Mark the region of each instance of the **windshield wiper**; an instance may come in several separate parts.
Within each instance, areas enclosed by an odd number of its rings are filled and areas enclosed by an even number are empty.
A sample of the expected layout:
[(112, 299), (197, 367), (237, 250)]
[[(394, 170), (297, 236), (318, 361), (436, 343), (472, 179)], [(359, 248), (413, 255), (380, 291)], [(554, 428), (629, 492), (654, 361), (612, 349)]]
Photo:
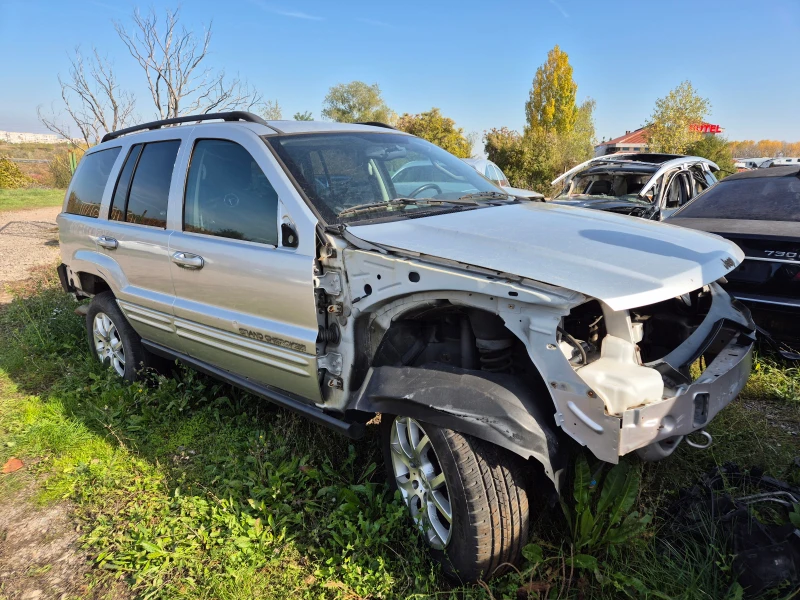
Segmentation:
[(387, 201), (375, 202), (347, 208), (339, 212), (337, 216), (340, 217), (357, 214), (363, 212), (380, 211), (392, 206), (423, 205), (442, 205), (446, 204), (455, 205), (464, 205), (473, 206), (478, 203), (461, 198), (449, 200), (426, 198), (411, 198), (401, 197), (391, 199)]
[(472, 199), (476, 200), (481, 199), (494, 199), (511, 200), (514, 198), (513, 195), (505, 193), (492, 191), (486, 191), (484, 192), (480, 192), (468, 194), (460, 197), (459, 196), (459, 200)]

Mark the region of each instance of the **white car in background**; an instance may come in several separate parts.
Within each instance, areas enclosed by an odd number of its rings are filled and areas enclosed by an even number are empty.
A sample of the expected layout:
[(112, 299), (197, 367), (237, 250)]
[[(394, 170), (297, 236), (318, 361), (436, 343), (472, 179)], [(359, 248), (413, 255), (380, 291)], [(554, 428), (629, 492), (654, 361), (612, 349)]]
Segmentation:
[(466, 163), (473, 167), (479, 173), (494, 183), (513, 196), (544, 201), (544, 195), (534, 191), (511, 187), (508, 178), (496, 164), (487, 159), (461, 159)]

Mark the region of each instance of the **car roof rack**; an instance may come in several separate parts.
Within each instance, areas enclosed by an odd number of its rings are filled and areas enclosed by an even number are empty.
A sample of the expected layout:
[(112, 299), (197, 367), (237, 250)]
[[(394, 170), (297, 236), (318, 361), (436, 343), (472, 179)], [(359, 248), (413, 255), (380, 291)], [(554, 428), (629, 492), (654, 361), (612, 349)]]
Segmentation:
[(262, 118), (252, 113), (245, 111), (232, 111), (225, 112), (183, 116), (145, 123), (111, 132), (105, 134), (100, 143), (115, 139), (121, 136), (139, 131), (160, 129), (163, 126), (183, 123), (209, 121), (209, 120), (242, 121), (267, 125), (267, 122)]
[(366, 122), (359, 122), (354, 124), (361, 125), (379, 127), (395, 130), (399, 130), (397, 128), (390, 125), (382, 122), (372, 121)]

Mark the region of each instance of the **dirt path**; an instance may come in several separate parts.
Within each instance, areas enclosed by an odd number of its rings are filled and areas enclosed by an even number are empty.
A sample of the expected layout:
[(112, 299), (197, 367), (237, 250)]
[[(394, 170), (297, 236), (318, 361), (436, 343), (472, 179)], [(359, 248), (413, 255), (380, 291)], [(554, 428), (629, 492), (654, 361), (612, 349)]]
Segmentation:
[(0, 500), (0, 600), (40, 600), (107, 599), (122, 600), (131, 597), (124, 583), (107, 577), (99, 581), (91, 576), (92, 565), (86, 552), (80, 548), (79, 536), (69, 503), (61, 502), (42, 507), (36, 505), (32, 497), (36, 486), (32, 481), (25, 488)]
[(0, 304), (11, 300), (6, 290), (6, 284), (27, 279), (31, 268), (54, 262), (58, 256), (58, 240), (55, 220), (60, 211), (60, 206), (18, 211), (0, 212)]

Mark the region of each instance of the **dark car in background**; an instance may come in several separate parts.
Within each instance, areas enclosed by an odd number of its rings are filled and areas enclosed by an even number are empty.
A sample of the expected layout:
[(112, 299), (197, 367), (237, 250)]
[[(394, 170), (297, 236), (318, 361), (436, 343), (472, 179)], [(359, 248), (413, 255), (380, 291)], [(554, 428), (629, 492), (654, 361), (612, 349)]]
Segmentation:
[(563, 184), (562, 190), (552, 199), (555, 203), (600, 210), (660, 221), (685, 204), (699, 193), (716, 183), (714, 173), (720, 170), (714, 162), (701, 157), (666, 154), (640, 153), (619, 153), (594, 158), (571, 169), (552, 182), (552, 186)]
[(745, 259), (739, 267), (727, 275), (727, 291), (750, 306), (757, 323), (776, 338), (800, 340), (800, 165), (745, 171), (725, 178), (670, 217), (667, 223), (718, 234), (736, 243), (745, 252)]

